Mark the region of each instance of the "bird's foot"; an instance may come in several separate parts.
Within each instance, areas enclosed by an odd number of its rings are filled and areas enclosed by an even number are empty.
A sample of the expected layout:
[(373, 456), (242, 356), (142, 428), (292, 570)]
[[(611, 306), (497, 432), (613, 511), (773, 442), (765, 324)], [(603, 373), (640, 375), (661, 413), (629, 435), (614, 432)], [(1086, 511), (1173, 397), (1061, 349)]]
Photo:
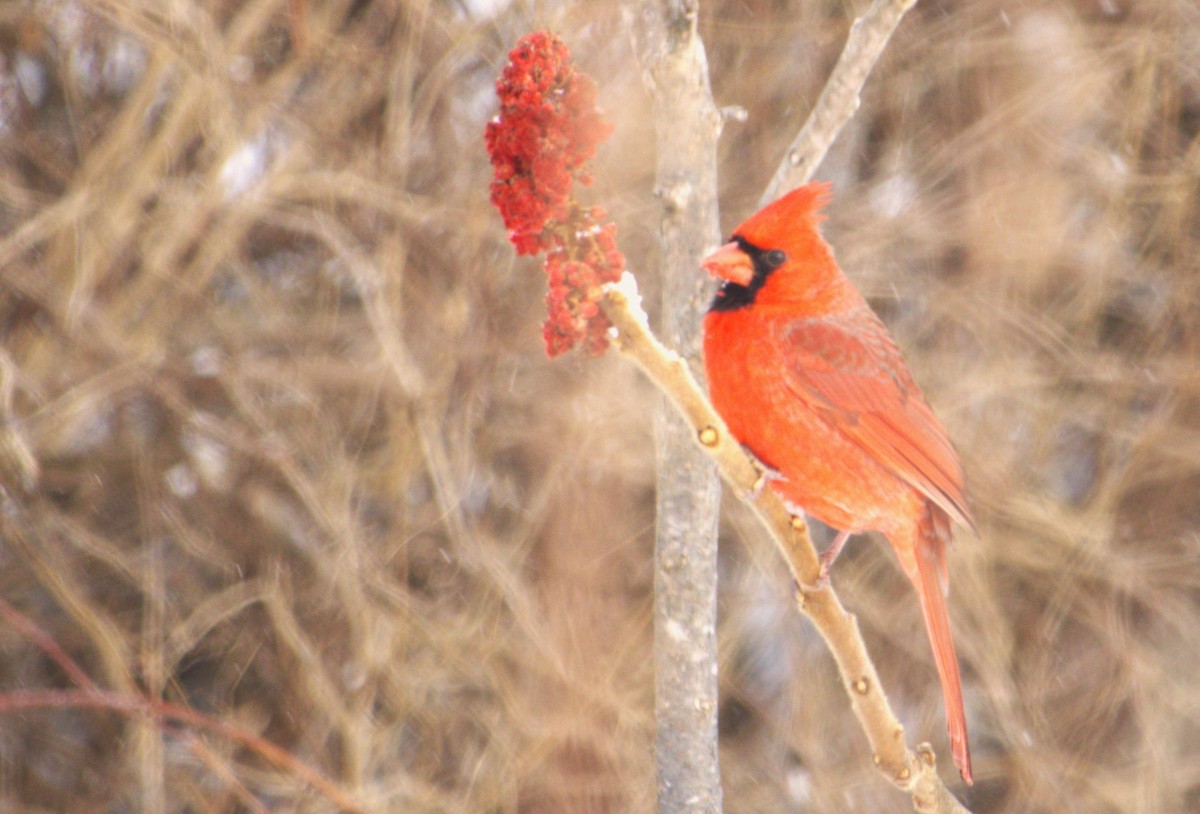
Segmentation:
[(770, 468), (760, 462), (759, 476), (754, 483), (748, 495), (748, 500), (755, 502), (759, 499), (769, 483), (773, 481), (783, 480), (784, 476), (776, 470)]
[(817, 584), (818, 590), (829, 586), (830, 569), (840, 554), (845, 544), (853, 532), (849, 531), (840, 531), (828, 548), (819, 557), (820, 566)]

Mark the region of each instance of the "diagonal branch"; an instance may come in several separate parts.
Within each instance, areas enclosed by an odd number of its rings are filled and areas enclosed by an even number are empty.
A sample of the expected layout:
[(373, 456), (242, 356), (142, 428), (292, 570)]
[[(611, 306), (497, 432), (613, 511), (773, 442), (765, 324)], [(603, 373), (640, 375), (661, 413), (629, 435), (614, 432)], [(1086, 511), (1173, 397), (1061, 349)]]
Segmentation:
[(767, 186), (759, 203), (761, 207), (785, 192), (809, 181), (843, 126), (854, 115), (860, 104), (860, 94), (866, 79), (905, 13), (915, 4), (917, 0), (874, 0), (870, 8), (852, 26), (842, 53), (824, 88), (804, 125), (788, 149), (783, 160)]
[(903, 728), (889, 705), (853, 614), (847, 613), (830, 584), (818, 587), (821, 567), (803, 518), (793, 516), (773, 489), (759, 490), (760, 468), (732, 436), (703, 393), (684, 360), (661, 343), (650, 331), (632, 275), (626, 273), (621, 283), (607, 287), (602, 309), (618, 331), (617, 346), (665, 393), (693, 431), (696, 439), (714, 461), (722, 477), (747, 503), (766, 526), (786, 562), (797, 585), (797, 602), (800, 610), (812, 620), (833, 654), (853, 709), (870, 744), (876, 765), (895, 785), (911, 795), (915, 810), (924, 814), (962, 814), (966, 811), (940, 781), (932, 748), (922, 743), (914, 753), (907, 748)]

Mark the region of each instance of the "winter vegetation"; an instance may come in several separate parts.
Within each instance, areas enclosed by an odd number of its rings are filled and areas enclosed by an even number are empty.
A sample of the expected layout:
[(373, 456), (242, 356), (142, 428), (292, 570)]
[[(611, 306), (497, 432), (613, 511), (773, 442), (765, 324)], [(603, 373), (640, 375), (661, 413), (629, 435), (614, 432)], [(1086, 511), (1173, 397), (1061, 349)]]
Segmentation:
[[(644, 86), (633, 36), (618, 4), (328, 0), (31, 0), (0, 7), (0, 811), (654, 812), (653, 600), (656, 389), (618, 353), (545, 355), (546, 279), (537, 261), (516, 254), (488, 196), (492, 173), (482, 133), (500, 109), (494, 86), (516, 41), (533, 30), (554, 30), (589, 75), (612, 136), (596, 148), (588, 192), (660, 325), (660, 201), (655, 194), (655, 102)], [(971, 729), (976, 785), (962, 788), (948, 759), (941, 694), (912, 591), (882, 540), (856, 539), (833, 567), (832, 583), (857, 622), (909, 741), (932, 743), (944, 781), (972, 812), (1189, 812), (1200, 806), (1200, 511), (1200, 267), (1200, 8), (1191, 0), (922, 0), (906, 16), (865, 84), (861, 105), (814, 173), (835, 186), (824, 230), (845, 269), (888, 323), (963, 460), (980, 535), (957, 531), (950, 601)], [(826, 646), (796, 609), (790, 572), (750, 509), (728, 496), (720, 530), (718, 616), (720, 766), (726, 812), (898, 811), (903, 802), (875, 768)], [(727, 108), (717, 164), (723, 231), (753, 212), (814, 103), (865, 0), (701, 3), (699, 24), (717, 105)]]

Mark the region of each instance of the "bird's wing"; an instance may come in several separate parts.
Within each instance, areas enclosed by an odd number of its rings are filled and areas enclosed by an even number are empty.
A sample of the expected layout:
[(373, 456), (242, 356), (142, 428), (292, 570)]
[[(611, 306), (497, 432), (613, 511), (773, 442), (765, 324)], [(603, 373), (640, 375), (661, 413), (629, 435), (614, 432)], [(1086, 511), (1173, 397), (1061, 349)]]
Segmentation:
[(916, 488), (958, 522), (975, 528), (966, 501), (962, 470), (945, 431), (917, 387), (898, 349), (875, 314), (866, 307), (849, 313), (781, 321), (775, 330), (783, 353), (786, 382), (789, 389), (846, 436), (864, 448), (893, 473)]

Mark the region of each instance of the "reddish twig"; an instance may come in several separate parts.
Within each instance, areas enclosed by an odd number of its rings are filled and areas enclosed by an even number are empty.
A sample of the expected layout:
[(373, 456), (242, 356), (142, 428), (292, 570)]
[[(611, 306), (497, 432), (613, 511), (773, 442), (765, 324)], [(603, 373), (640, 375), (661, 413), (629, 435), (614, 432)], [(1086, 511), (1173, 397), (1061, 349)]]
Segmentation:
[(96, 689), (96, 684), (81, 666), (64, 651), (53, 638), (30, 618), (23, 614), (0, 596), (0, 615), (10, 626), (44, 653), (80, 688), (91, 690)]
[(166, 722), (178, 723), (219, 736), (238, 744), (318, 791), (342, 810), (354, 814), (364, 814), (365, 810), (348, 793), (318, 771), (282, 748), (252, 731), (181, 705), (159, 699), (119, 694), (102, 688), (33, 620), (0, 597), (0, 616), (15, 630), (49, 656), (80, 688), (63, 690), (43, 689), (0, 693), (0, 714), (39, 709), (97, 709), (150, 718), (161, 726)]

